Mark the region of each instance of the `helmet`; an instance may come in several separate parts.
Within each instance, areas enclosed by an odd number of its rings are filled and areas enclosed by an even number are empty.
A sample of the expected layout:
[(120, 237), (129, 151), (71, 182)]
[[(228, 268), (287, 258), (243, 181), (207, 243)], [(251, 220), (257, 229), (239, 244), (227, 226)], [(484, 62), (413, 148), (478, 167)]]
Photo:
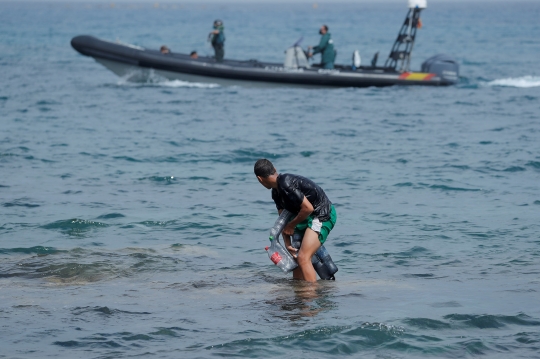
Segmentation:
[(223, 24), (224, 23), (220, 20), (218, 19), (214, 21), (214, 26), (222, 26)]

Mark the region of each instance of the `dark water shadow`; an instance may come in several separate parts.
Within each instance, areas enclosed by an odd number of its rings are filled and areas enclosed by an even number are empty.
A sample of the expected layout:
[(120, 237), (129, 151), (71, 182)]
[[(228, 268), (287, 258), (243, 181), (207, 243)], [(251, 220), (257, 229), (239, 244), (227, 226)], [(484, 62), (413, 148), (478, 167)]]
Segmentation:
[(320, 281), (316, 283), (309, 283), (302, 281), (291, 280), (285, 286), (275, 290), (270, 293), (275, 298), (265, 301), (265, 304), (269, 305), (275, 309), (270, 311), (273, 317), (294, 322), (300, 320), (317, 316), (320, 313), (331, 309), (336, 306), (336, 302), (331, 299), (336, 290), (334, 282)]

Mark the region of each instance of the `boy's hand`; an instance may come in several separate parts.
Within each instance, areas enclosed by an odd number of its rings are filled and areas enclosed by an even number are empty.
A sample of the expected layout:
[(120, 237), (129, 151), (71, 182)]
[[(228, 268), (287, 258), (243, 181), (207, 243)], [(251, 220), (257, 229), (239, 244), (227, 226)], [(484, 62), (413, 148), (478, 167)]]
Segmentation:
[(292, 236), (294, 234), (294, 230), (296, 225), (291, 222), (284, 227), (284, 228), (282, 232), (285, 235)]
[(298, 249), (297, 249), (293, 247), (291, 246), (293, 245), (289, 245), (288, 247), (287, 245), (287, 248), (292, 256), (293, 256), (296, 260), (297, 256)]

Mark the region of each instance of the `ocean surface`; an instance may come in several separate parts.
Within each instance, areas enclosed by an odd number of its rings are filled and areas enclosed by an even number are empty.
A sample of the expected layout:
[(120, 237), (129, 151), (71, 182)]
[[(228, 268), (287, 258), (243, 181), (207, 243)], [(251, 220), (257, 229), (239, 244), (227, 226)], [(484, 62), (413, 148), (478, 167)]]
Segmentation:
[[(70, 38), (83, 34), (155, 49), (166, 43), (173, 51), (211, 53), (206, 37), (216, 17), (225, 21), (227, 58), (283, 61), (284, 50), (303, 36), (303, 47), (317, 44), (320, 24), (327, 23), (339, 53), (337, 63), (348, 63), (355, 48), (367, 62), (377, 50), (384, 61), (407, 12), (406, 1), (355, 3), (239, 4), (186, 3), (0, 2), (0, 358), (385, 358), (540, 358), (540, 39), (540, 2), (428, 2), (413, 54), (412, 68), (418, 70), (425, 59), (440, 52), (455, 56), (460, 64), (460, 84), (443, 88), (412, 87), (321, 89), (225, 87), (152, 78), (136, 83), (120, 78), (70, 47)], [(324, 189), (338, 211), (338, 222), (325, 245), (339, 268), (335, 281), (320, 281), (314, 285), (293, 281), (270, 262), (264, 248), (277, 215), (269, 193), (253, 176), (253, 162), (265, 156), (281, 171), (310, 177)]]

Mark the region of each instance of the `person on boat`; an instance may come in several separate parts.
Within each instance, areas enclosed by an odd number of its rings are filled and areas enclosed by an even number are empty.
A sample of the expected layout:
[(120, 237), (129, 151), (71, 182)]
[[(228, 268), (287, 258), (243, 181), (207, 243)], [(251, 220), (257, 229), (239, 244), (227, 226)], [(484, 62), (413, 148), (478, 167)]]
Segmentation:
[(170, 53), (170, 49), (167, 46), (163, 45), (162, 45), (160, 49), (160, 52), (163, 54), (168, 54)]
[(198, 53), (196, 51), (192, 51), (190, 54), (190, 58), (195, 59), (199, 58), (198, 57)]
[[(283, 229), (282, 234), (286, 247), (297, 260), (299, 267), (293, 271), (293, 278), (314, 282), (318, 278), (311, 261), (312, 256), (326, 240), (328, 235), (336, 223), (337, 215), (333, 205), (322, 189), (312, 181), (304, 177), (285, 173), (279, 174), (272, 163), (266, 159), (259, 159), (254, 166), (254, 172), (258, 180), (265, 188), (270, 189), (279, 214), (285, 209), (296, 215)], [(291, 236), (296, 232), (303, 236), (299, 251), (291, 246)]]
[(309, 46), (308, 50), (314, 49), (312, 53), (310, 50), (307, 57), (311, 57), (316, 54), (321, 53), (321, 64), (322, 68), (327, 69), (333, 69), (336, 55), (334, 48), (333, 41), (331, 35), (328, 31), (328, 25), (322, 25), (319, 32), (322, 36), (319, 45), (313, 47)]
[(214, 30), (209, 34), (209, 38), (214, 49), (215, 54), (215, 58), (217, 62), (222, 62), (224, 57), (224, 45), (225, 39), (223, 22), (220, 20), (215, 20), (213, 24)]

